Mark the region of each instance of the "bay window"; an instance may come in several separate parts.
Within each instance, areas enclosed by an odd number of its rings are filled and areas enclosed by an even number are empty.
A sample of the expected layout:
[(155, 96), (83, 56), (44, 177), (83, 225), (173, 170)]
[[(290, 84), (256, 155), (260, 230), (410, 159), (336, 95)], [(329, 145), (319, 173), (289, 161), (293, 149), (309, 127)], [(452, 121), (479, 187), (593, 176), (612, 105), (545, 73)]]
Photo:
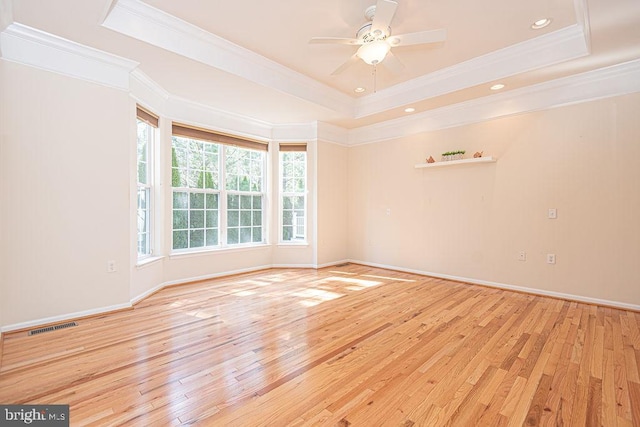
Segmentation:
[(264, 224), (266, 143), (252, 141), (174, 123), (172, 140), (173, 250), (223, 247), (236, 245), (261, 243), (265, 241)]

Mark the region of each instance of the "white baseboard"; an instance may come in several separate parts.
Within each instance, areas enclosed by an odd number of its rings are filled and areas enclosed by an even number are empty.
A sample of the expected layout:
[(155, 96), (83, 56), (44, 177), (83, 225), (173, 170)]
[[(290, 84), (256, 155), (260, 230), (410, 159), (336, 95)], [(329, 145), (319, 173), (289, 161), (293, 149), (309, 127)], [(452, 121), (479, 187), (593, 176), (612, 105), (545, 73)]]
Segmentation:
[(342, 264), (350, 262), (350, 260), (346, 259), (342, 260), (334, 261), (328, 263), (320, 264), (319, 264), (314, 267), (318, 269), (335, 266), (339, 264)]
[(368, 266), (410, 273), (427, 276), (492, 287), (501, 289), (517, 291), (541, 296), (545, 296), (586, 303), (591, 304), (618, 308), (627, 310), (640, 311), (640, 305), (636, 305), (617, 301), (608, 300), (544, 290), (489, 281), (437, 273), (400, 267), (351, 259), (349, 262)]
[(7, 325), (0, 328), (1, 332), (6, 332), (37, 327), (48, 324), (57, 323), (64, 321), (97, 315), (120, 310), (131, 308), (131, 302), (103, 307), (77, 312), (55, 316)]
[[(235, 275), (238, 274), (248, 273), (256, 271), (268, 269), (274, 267), (271, 265), (264, 265), (262, 266), (252, 267), (241, 269), (210, 274), (206, 275), (198, 276), (165, 282), (153, 289), (160, 288), (156, 290), (159, 290), (168, 286), (178, 285), (183, 284), (205, 280)], [(138, 302), (141, 299), (137, 299)]]
[(129, 303), (125, 303), (78, 312), (13, 324), (0, 327), (0, 339), (3, 332), (26, 329), (48, 324), (111, 312), (129, 308), (151, 295), (169, 286), (176, 285), (252, 272), (273, 268), (312, 268), (317, 269), (329, 267), (349, 262), (368, 266), (445, 279), (497, 288), (562, 299), (635, 311), (640, 311), (640, 305), (636, 305), (617, 301), (607, 300), (519, 286), (483, 280), (406, 268), (390, 265), (375, 263), (352, 259), (346, 259), (317, 265), (309, 264), (276, 264), (253, 267), (199, 276), (164, 282), (132, 298)]
[(273, 268), (313, 268), (313, 269), (317, 268), (316, 265), (312, 264), (274, 264), (270, 267)]

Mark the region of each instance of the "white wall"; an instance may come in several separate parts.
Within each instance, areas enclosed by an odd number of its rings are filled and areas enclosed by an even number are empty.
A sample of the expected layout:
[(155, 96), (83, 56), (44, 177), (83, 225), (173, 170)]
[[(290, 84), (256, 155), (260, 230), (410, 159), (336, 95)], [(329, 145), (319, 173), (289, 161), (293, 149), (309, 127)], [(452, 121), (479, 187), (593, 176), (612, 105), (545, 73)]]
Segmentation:
[[(352, 147), (349, 152), (348, 252), (351, 259), (420, 271), (636, 305), (640, 305), (640, 220), (640, 148), (639, 93), (428, 133), (386, 142)], [(456, 166), (433, 169), (414, 169), (414, 164), (423, 162), (430, 155), (439, 160), (441, 152), (465, 148), (468, 157), (476, 151), (499, 157), (497, 164)], [(546, 265), (546, 253), (556, 253), (557, 265)], [(547, 208), (558, 208), (558, 219), (547, 219)], [(518, 261), (517, 255), (520, 250), (527, 251), (527, 261)]]
[[(0, 88), (2, 107), (2, 134), (0, 164), (2, 204), (1, 225), (3, 236), (0, 246), (0, 282), (4, 284), (2, 303), (3, 324), (11, 324), (127, 303), (129, 295), (129, 151), (128, 114), (129, 98), (126, 92), (1, 60), (3, 70)], [(116, 261), (118, 272), (108, 274), (106, 268), (108, 259)]]
[(347, 222), (347, 191), (349, 178), (347, 164), (348, 147), (322, 141), (318, 142), (318, 191), (317, 195), (318, 215), (318, 265), (324, 265), (344, 261), (348, 258), (347, 249), (347, 239), (348, 235)]
[[(277, 265), (323, 265), (349, 260), (630, 304), (639, 306), (640, 209), (639, 122), (640, 94), (607, 99), (349, 148), (322, 140), (309, 142), (309, 245), (305, 247), (277, 246), (277, 220), (272, 223), (270, 245), (185, 255), (170, 255), (171, 203), (158, 207), (159, 261), (136, 267), (135, 238), (135, 100), (161, 115), (160, 165), (170, 159), (170, 119), (243, 134), (240, 126), (196, 107), (180, 108), (161, 96), (141, 95), (132, 82), (134, 100), (128, 92), (0, 60), (0, 327), (39, 322), (123, 306), (163, 285)], [(471, 154), (478, 149), (500, 158), (497, 164), (418, 170), (412, 166), (429, 156), (460, 148)], [(170, 170), (165, 167), (158, 186), (159, 200), (171, 199)], [(270, 131), (255, 122), (246, 133), (262, 138)], [(272, 186), (277, 186), (277, 151), (271, 150)], [(274, 187), (269, 190), (272, 217), (276, 219), (278, 195)], [(546, 253), (556, 253), (558, 262), (553, 267), (544, 263)], [(550, 207), (558, 208), (559, 219), (549, 221), (545, 215)], [(106, 273), (107, 260), (116, 260), (118, 272)], [(517, 261), (517, 252), (527, 251), (527, 262)]]
[[(157, 157), (158, 165), (166, 164), (171, 157), (171, 121), (165, 99), (150, 96), (132, 79), (133, 96), (128, 92), (1, 60), (1, 95), (0, 193), (1, 197), (0, 220), (2, 238), (0, 244), (0, 326), (11, 329), (127, 306), (156, 289), (168, 284), (279, 265), (315, 266), (315, 199), (310, 195), (309, 245), (301, 247), (277, 247), (277, 220), (268, 245), (191, 254), (171, 254), (171, 203), (170, 168), (162, 168), (157, 180), (156, 244), (153, 263), (137, 265), (135, 176), (136, 164), (135, 104), (139, 102), (161, 115)], [(197, 109), (182, 111), (179, 121), (190, 122), (187, 117), (192, 112), (193, 123), (213, 129), (225, 128), (228, 124)], [(309, 191), (315, 192), (315, 168), (316, 150), (314, 141), (309, 144)], [(273, 187), (269, 192), (271, 213), (277, 217), (278, 193)], [(106, 273), (108, 260), (116, 261), (117, 273)], [(268, 159), (277, 166), (277, 148), (273, 145)], [(277, 178), (271, 177), (271, 186), (277, 186)], [(271, 171), (277, 176), (277, 167)]]

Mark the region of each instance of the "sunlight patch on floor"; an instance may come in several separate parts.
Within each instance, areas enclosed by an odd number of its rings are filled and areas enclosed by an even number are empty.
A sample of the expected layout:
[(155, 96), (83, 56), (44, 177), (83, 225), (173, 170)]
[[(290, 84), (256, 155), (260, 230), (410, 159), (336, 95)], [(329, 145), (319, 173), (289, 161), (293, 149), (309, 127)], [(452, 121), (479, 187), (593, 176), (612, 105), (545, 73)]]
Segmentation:
[(380, 279), (398, 282), (416, 282), (416, 280), (406, 279), (396, 278), (383, 276), (373, 275), (361, 275), (364, 277)]
[(380, 285), (384, 282), (351, 278), (337, 277), (331, 277), (326, 280), (329, 281), (334, 281), (341, 282), (353, 285), (357, 285), (366, 288)]

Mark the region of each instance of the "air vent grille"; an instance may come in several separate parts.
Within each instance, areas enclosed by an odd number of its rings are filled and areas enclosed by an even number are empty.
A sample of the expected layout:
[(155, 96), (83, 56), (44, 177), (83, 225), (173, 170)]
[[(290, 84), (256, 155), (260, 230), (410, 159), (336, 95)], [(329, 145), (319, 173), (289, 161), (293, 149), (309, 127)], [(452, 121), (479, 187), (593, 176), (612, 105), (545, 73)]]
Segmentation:
[(77, 322), (69, 322), (63, 324), (55, 325), (41, 328), (32, 330), (28, 332), (29, 337), (30, 336), (38, 334), (67, 328), (77, 326)]

